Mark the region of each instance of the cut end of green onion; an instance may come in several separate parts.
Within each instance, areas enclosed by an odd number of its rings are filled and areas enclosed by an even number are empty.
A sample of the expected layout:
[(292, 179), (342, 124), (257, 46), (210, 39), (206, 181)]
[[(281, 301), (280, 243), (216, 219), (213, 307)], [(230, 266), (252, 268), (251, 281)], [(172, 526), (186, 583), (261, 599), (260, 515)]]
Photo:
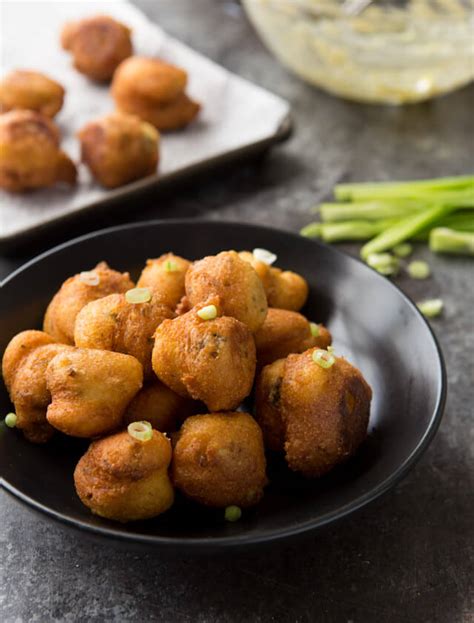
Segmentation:
[(399, 260), (395, 257), (388, 253), (370, 253), (367, 258), (367, 264), (381, 274), (387, 276), (397, 275), (399, 268)]
[(410, 276), (415, 279), (425, 279), (429, 277), (431, 273), (430, 268), (427, 262), (423, 261), (413, 261), (408, 265), (407, 269)]
[(167, 260), (164, 264), (164, 268), (166, 272), (175, 272), (179, 270), (179, 267), (177, 263), (171, 260)]
[(100, 277), (98, 274), (93, 271), (84, 271), (79, 274), (79, 280), (86, 285), (92, 286), (96, 286), (99, 285), (100, 281)]
[(313, 322), (311, 322), (309, 323), (311, 335), (314, 337), (318, 337), (320, 333), (320, 330), (319, 325)]
[(216, 318), (217, 316), (217, 309), (215, 305), (209, 305), (204, 307), (197, 311), (197, 314), (201, 319), (206, 320), (212, 320)]
[(407, 243), (402, 243), (400, 244), (395, 246), (392, 250), (395, 255), (400, 258), (404, 258), (409, 256), (413, 251), (413, 248), (411, 244)]
[(323, 229), (323, 224), (318, 222), (313, 222), (304, 227), (300, 231), (300, 235), (311, 238), (317, 238), (321, 237)]
[(334, 352), (334, 347), (331, 345), (329, 345), (326, 350), (327, 350), (328, 353), (333, 354)]
[(153, 436), (153, 432), (152, 427), (150, 423), (146, 421), (138, 421), (132, 423), (128, 425), (127, 430), (130, 436), (140, 441), (146, 441), (150, 440)]
[(241, 518), (242, 514), (240, 507), (233, 505), (226, 507), (224, 515), (225, 516), (225, 520), (231, 522), (235, 522), (239, 520)]
[(312, 354), (312, 358), (314, 362), (318, 364), (321, 368), (327, 369), (334, 365), (336, 361), (335, 356), (331, 353), (325, 350), (320, 349), (316, 350)]
[(433, 318), (438, 316), (441, 314), (444, 305), (442, 299), (428, 299), (430, 300), (421, 301), (416, 304), (418, 308), (423, 315), (428, 318)]
[(252, 253), (255, 259), (264, 263), (268, 265), (272, 265), (277, 259), (277, 255), (265, 249), (261, 248), (255, 248)]
[(151, 292), (149, 288), (143, 287), (145, 288), (136, 288), (128, 290), (125, 294), (126, 301), (132, 304), (136, 304), (149, 302), (151, 299)]
[(14, 428), (16, 425), (17, 421), (17, 417), (15, 413), (8, 413), (5, 418), (5, 424), (10, 428)]

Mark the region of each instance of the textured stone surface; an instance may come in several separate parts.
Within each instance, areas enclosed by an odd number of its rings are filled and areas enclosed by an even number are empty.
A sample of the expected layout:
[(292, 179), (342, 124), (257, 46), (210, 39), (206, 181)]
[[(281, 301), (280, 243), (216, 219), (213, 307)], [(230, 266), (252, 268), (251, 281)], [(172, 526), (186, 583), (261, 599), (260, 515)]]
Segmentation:
[[(442, 295), (447, 305), (444, 317), (431, 323), (442, 343), (447, 363), (450, 383), (446, 414), (439, 433), (423, 459), (397, 489), (362, 512), (301, 543), (280, 546), (268, 551), (234, 555), (219, 559), (162, 559), (158, 553), (126, 553), (107, 543), (96, 544), (34, 514), (4, 493), (0, 493), (0, 621), (169, 621), (220, 622), (247, 621), (349, 623), (393, 622), (470, 623), (474, 620), (473, 591), (472, 423), (473, 387), (473, 310), (472, 264), (463, 259), (434, 258), (421, 248), (416, 256), (429, 258), (434, 276), (423, 283), (400, 278), (398, 282), (413, 299)], [(164, 200), (148, 196), (128, 214), (98, 219), (63, 231), (0, 261), (1, 278), (42, 248), (96, 227), (133, 219), (200, 215), (216, 219), (235, 219), (271, 224), (296, 230), (309, 221), (308, 207), (328, 194), (335, 182), (345, 178), (353, 180), (421, 177), (462, 173), (472, 169), (474, 88), (470, 87), (430, 103), (401, 109), (364, 106), (337, 100), (302, 83), (279, 66), (259, 43), (236, 4), (222, 0), (158, 0), (138, 3), (150, 16), (175, 35), (232, 70), (281, 94), (292, 102), (296, 126), (294, 137), (260, 161), (238, 166), (187, 186)], [(348, 244), (345, 248), (355, 255), (357, 248)]]

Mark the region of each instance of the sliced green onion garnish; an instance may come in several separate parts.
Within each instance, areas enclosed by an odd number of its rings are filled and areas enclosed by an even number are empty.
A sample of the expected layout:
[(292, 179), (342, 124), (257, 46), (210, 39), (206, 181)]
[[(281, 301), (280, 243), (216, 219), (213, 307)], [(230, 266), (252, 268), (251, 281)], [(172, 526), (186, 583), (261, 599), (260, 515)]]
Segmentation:
[(319, 325), (313, 322), (311, 322), (309, 323), (311, 335), (314, 337), (318, 337), (320, 333), (320, 330)]
[(242, 512), (240, 508), (240, 507), (233, 505), (226, 507), (224, 516), (225, 516), (226, 521), (232, 522), (236, 522), (237, 521), (241, 518)]
[(171, 260), (167, 260), (166, 262), (165, 260), (164, 267), (166, 272), (175, 272), (179, 270), (179, 267), (177, 263)]
[(252, 253), (255, 259), (264, 263), (268, 265), (272, 265), (277, 259), (277, 255), (265, 249), (261, 248), (255, 248)]
[(334, 347), (331, 345), (329, 345), (326, 350), (327, 350), (328, 353), (333, 354), (334, 352)]
[(146, 441), (150, 440), (153, 436), (153, 432), (152, 427), (150, 423), (146, 421), (138, 421), (132, 423), (128, 425), (127, 430), (130, 435), (134, 438), (140, 441)]
[(367, 258), (367, 264), (381, 274), (387, 276), (394, 275), (398, 273), (399, 267), (399, 260), (395, 257), (388, 253), (371, 253)]
[(407, 268), (409, 274), (412, 278), (417, 279), (425, 279), (429, 277), (431, 273), (430, 268), (427, 262), (418, 260), (410, 263)]
[(407, 243), (402, 243), (398, 245), (397, 245), (393, 248), (393, 252), (397, 257), (402, 258), (408, 257), (413, 251), (413, 248), (411, 244)]
[(209, 305), (204, 307), (197, 311), (197, 314), (201, 319), (206, 320), (211, 320), (216, 318), (217, 316), (217, 309), (215, 305)]
[(15, 413), (12, 412), (7, 414), (4, 421), (5, 421), (6, 426), (13, 428), (16, 426), (17, 421), (17, 417)]
[(419, 302), (416, 304), (418, 308), (424, 316), (428, 318), (432, 318), (436, 317), (440, 315), (443, 309), (443, 301), (440, 299), (431, 299)]
[(128, 302), (134, 304), (145, 303), (151, 301), (151, 293), (150, 288), (144, 287), (142, 288), (134, 288), (129, 290), (125, 293), (125, 297)]
[(84, 271), (79, 274), (79, 280), (83, 283), (90, 286), (95, 286), (99, 285), (100, 281), (100, 277), (96, 272), (92, 271)]
[(336, 361), (335, 356), (327, 351), (321, 349), (317, 349), (312, 353), (312, 357), (313, 361), (323, 368), (326, 369), (330, 368)]

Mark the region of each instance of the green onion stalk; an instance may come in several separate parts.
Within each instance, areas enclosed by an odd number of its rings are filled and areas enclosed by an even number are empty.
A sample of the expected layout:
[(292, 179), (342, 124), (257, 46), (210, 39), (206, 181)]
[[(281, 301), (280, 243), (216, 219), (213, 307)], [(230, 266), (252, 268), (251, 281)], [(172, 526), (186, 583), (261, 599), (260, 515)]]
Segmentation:
[(335, 186), (334, 195), (338, 201), (351, 200), (372, 200), (378, 198), (394, 198), (399, 199), (405, 197), (409, 197), (421, 199), (425, 197), (429, 199), (435, 200), (436, 195), (443, 191), (459, 191), (467, 189), (472, 192), (474, 188), (474, 175), (465, 175), (463, 176), (458, 176), (424, 180), (393, 182), (357, 183), (340, 184)]
[(474, 256), (474, 233), (470, 232), (455, 231), (446, 227), (436, 228), (431, 230), (429, 238), (429, 246), (431, 251), (438, 253), (460, 254)]

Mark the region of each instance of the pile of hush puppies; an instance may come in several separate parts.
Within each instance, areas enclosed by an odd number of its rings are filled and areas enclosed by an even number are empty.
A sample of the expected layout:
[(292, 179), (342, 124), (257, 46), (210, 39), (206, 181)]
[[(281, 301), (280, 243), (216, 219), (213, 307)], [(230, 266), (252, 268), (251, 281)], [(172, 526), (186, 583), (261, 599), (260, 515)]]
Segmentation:
[(93, 440), (73, 473), (79, 499), (96, 515), (123, 522), (152, 518), (172, 507), (175, 488), (186, 497), (205, 506), (226, 509), (225, 517), (232, 521), (240, 517), (241, 509), (258, 504), (267, 485), (266, 458), (275, 453), (284, 456), (289, 469), (309, 478), (320, 477), (355, 453), (367, 433), (372, 391), (359, 370), (332, 351), (330, 333), (324, 326), (310, 322), (299, 312), (308, 297), (308, 284), (301, 275), (274, 267), (276, 256), (262, 248), (249, 252), (226, 251), (192, 262), (171, 253), (148, 260), (135, 285), (128, 274), (117, 272), (104, 263), (67, 279), (52, 299), (45, 313), (43, 331), (27, 330), (13, 337), (6, 349), (2, 364), (3, 377), (16, 413), (8, 416), (31, 442), (45, 443), (56, 433)]
[[(115, 188), (157, 172), (160, 150), (160, 131), (181, 129), (193, 121), (201, 107), (186, 95), (187, 74), (184, 70), (155, 58), (134, 56), (130, 28), (108, 16), (100, 15), (64, 25), (61, 37), (62, 48), (72, 54), (74, 67), (93, 81), (104, 83), (112, 81), (111, 92), (117, 111), (86, 124), (78, 133), (81, 149), (81, 159), (98, 182), (106, 188)], [(52, 120), (62, 107), (66, 90), (61, 85), (43, 74), (34, 71), (16, 70), (0, 80), (0, 187), (11, 192), (21, 192), (52, 186), (59, 183), (74, 185), (77, 179), (77, 167), (71, 159), (60, 147), (60, 131)]]

